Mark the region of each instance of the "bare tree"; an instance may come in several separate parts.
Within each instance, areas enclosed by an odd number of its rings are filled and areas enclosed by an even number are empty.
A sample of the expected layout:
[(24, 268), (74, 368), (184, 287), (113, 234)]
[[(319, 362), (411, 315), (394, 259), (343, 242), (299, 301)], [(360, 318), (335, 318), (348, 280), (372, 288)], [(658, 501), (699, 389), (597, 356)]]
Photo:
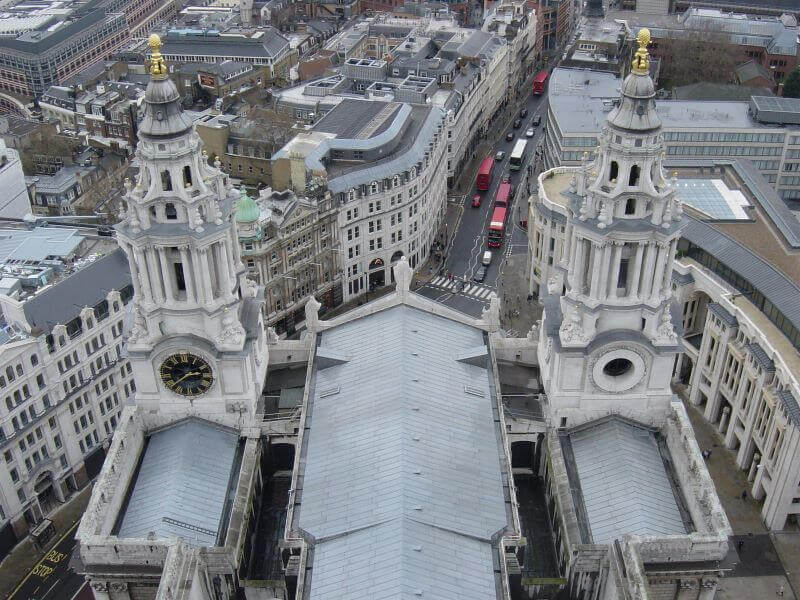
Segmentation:
[(668, 37), (658, 39), (653, 53), (661, 58), (660, 77), (662, 87), (669, 88), (701, 82), (722, 83), (732, 83), (734, 69), (738, 63), (738, 48), (734, 47), (725, 33), (709, 29), (701, 30), (671, 30)]

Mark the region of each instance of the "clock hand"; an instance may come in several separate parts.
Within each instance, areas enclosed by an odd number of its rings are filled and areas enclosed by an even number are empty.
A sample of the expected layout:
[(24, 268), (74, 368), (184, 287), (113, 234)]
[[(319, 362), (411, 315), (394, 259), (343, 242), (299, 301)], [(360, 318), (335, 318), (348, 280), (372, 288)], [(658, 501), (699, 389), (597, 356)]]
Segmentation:
[(196, 372), (191, 372), (187, 373), (175, 382), (174, 385), (176, 385), (180, 383), (190, 376), (198, 376), (202, 373), (194, 371)]

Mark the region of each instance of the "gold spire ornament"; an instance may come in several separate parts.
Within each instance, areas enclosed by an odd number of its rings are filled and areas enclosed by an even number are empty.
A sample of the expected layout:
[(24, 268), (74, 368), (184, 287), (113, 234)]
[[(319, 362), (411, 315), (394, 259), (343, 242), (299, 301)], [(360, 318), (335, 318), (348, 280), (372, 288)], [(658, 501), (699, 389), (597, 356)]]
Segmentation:
[(634, 56), (632, 63), (632, 72), (641, 75), (645, 75), (649, 74), (649, 65), (650, 63), (647, 48), (651, 40), (651, 35), (649, 29), (643, 28), (638, 31), (637, 40), (639, 47)]
[(148, 44), (151, 50), (149, 70), (151, 77), (158, 78), (164, 78), (167, 74), (166, 64), (162, 56), (160, 51), (162, 44), (160, 37), (154, 33), (148, 37)]

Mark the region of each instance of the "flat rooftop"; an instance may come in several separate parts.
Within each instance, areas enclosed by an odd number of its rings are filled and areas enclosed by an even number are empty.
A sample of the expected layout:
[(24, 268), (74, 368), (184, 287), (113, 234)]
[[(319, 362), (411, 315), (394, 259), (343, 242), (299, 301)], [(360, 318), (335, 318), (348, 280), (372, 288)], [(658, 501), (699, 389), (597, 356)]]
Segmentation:
[(484, 600), (497, 597), (496, 541), (513, 520), (501, 433), (496, 419), (497, 401), (490, 371), (487, 342), (481, 330), (403, 304), (340, 325), (320, 333), (307, 412), (307, 435), (299, 458), (304, 470), (298, 475), (299, 503), (294, 523), (314, 545), (309, 598), (326, 600), (416, 596), (441, 600)]
[(560, 436), (575, 502), (580, 514), (582, 505), (591, 542), (597, 544), (609, 544), (627, 534), (646, 535), (675, 535), (687, 532), (667, 467), (654, 430), (612, 416), (581, 426)]
[(118, 518), (116, 535), (123, 538), (147, 538), (152, 532), (158, 538), (180, 537), (191, 546), (214, 546), (226, 528), (226, 501), (238, 482), (237, 462), (238, 434), (202, 420), (189, 419), (152, 434), (147, 439), (123, 509)]
[(402, 105), (401, 103), (380, 101), (360, 100), (352, 98), (344, 98), (336, 107), (331, 110), (314, 126), (313, 130), (334, 134), (339, 138), (360, 139), (370, 139), (382, 133), (388, 129)]

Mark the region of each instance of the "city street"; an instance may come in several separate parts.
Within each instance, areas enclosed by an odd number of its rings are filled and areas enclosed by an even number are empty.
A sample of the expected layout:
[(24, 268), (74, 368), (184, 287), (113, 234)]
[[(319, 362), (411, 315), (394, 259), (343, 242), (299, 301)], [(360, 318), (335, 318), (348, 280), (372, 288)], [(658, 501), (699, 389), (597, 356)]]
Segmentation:
[(77, 600), (92, 599), (91, 594), (83, 576), (76, 573), (69, 567), (69, 560), (76, 544), (74, 536), (77, 523), (68, 530), (55, 545), (36, 565), (14, 591), (8, 596), (7, 600)]
[[(490, 189), (481, 193), (482, 199), (480, 208), (471, 207), (472, 196), (476, 193), (474, 172), (463, 174), (471, 182), (468, 192), (450, 200), (460, 203), (461, 213), (455, 233), (448, 232), (449, 246), (444, 267), (436, 277), (419, 288), (417, 292), (467, 314), (477, 317), (488, 303), (489, 294), (498, 289), (498, 281), (507, 257), (513, 254), (526, 253), (527, 233), (519, 224), (520, 217), (527, 209), (526, 200), (528, 196), (525, 190), (519, 190), (511, 204), (506, 223), (506, 236), (501, 248), (492, 249), (493, 258), (483, 283), (474, 283), (473, 278), (480, 265), (483, 253), (487, 248), (487, 231), (496, 193), (504, 175), (509, 174), (512, 185), (516, 188), (524, 178), (525, 166), (519, 171), (511, 171), (509, 163), (511, 150), (518, 139), (528, 139), (525, 164), (531, 164), (536, 148), (543, 136), (547, 104), (547, 94), (536, 96), (530, 95), (530, 86), (526, 86), (527, 95), (523, 97), (510, 116), (506, 115), (494, 132), (496, 136), (490, 150), (484, 152), (486, 156), (493, 156), (499, 151), (505, 152), (504, 160), (495, 162)], [(543, 122), (536, 128), (534, 138), (525, 138), (525, 132), (537, 114)], [(512, 124), (524, 107), (528, 112), (519, 128), (514, 129)], [(514, 132), (514, 139), (509, 142), (504, 138), (509, 131)], [(448, 272), (453, 275), (454, 281), (445, 276)]]

